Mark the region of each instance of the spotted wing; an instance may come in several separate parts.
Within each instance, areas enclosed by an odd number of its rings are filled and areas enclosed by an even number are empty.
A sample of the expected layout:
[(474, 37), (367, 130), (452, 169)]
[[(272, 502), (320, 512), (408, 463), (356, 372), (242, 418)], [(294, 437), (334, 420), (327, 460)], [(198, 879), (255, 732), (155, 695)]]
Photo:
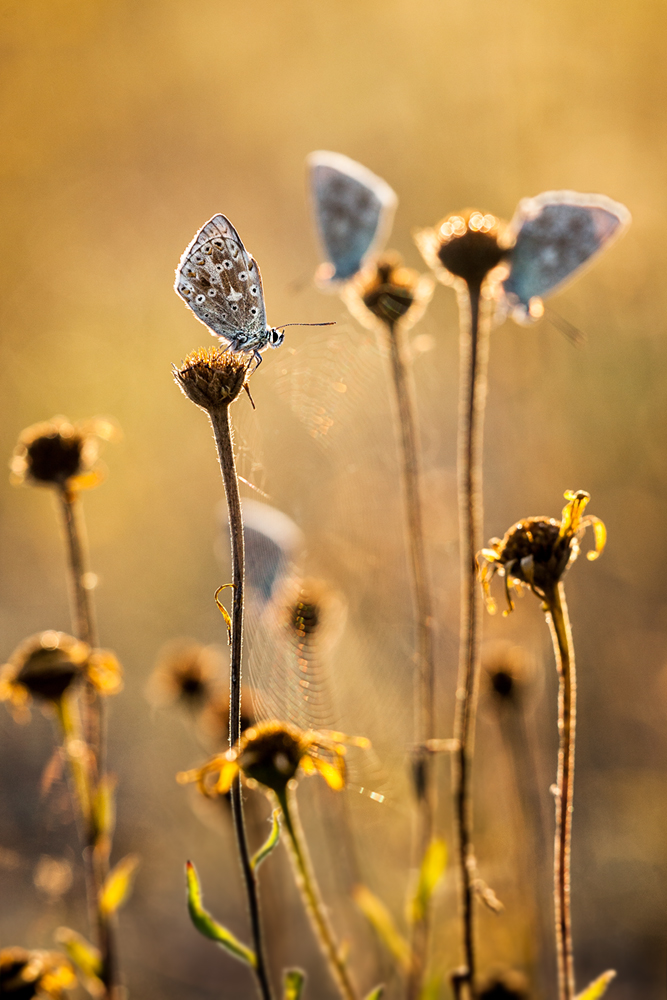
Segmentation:
[(352, 277), (360, 268), (365, 258), (373, 251), (382, 247), (390, 231), (397, 202), (397, 195), (386, 182), (361, 165), (341, 154), (318, 150), (308, 155), (307, 162), (316, 226), (326, 257), (334, 269), (328, 276), (332, 281), (343, 281)]
[(571, 191), (545, 192), (537, 197), (521, 201), (510, 226), (515, 242), (509, 254), (510, 274), (504, 282), (504, 290), (515, 319), (522, 320), (529, 319), (530, 300), (548, 295), (577, 273), (626, 229), (630, 221), (630, 214), (624, 206), (604, 196), (579, 194)]
[(239, 235), (231, 223), (224, 215), (218, 214), (211, 219), (196, 235), (184, 253), (176, 272), (175, 289), (201, 322), (208, 326), (212, 333), (233, 343), (237, 348), (249, 350), (266, 343), (266, 318), (261, 277), (258, 265), (245, 248)]

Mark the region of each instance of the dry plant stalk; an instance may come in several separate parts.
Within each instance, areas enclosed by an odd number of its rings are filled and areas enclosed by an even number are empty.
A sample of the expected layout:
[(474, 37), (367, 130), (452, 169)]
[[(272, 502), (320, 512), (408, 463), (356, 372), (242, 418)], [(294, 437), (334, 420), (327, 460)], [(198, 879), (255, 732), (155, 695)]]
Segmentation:
[(504, 576), (508, 607), (505, 616), (513, 609), (511, 586), (528, 587), (541, 601), (551, 633), (559, 680), (558, 716), (559, 746), (557, 781), (555, 792), (556, 822), (554, 861), (554, 900), (559, 992), (559, 1000), (575, 1000), (575, 982), (570, 903), (571, 885), (570, 862), (573, 802), (576, 706), (576, 683), (574, 650), (562, 578), (579, 553), (579, 540), (588, 526), (592, 526), (595, 534), (595, 550), (588, 553), (588, 559), (596, 559), (605, 545), (606, 531), (602, 522), (593, 516), (582, 516), (590, 498), (585, 491), (566, 491), (565, 496), (568, 502), (562, 513), (562, 522), (539, 516), (517, 522), (501, 539), (494, 539), (479, 553), (480, 576), (489, 611), (495, 611), (495, 603), (490, 596), (489, 585), (495, 571)]
[[(233, 448), (230, 406), (243, 390), (249, 375), (251, 360), (245, 355), (215, 347), (196, 351), (187, 357), (181, 368), (174, 371), (175, 380), (186, 396), (208, 414), (213, 429), (227, 503), (230, 529), (232, 565), (232, 594), (229, 735), (230, 748), (241, 738), (241, 710), (242, 696), (241, 677), (244, 609), (244, 538), (241, 505)], [(230, 787), (233, 820), (250, 918), (256, 961), (254, 969), (258, 987), (263, 1000), (271, 1000), (272, 994), (267, 969), (260, 911), (258, 882), (252, 863), (245, 828), (240, 775), (237, 774)]]
[[(414, 392), (406, 357), (405, 332), (420, 319), (433, 292), (432, 281), (403, 266), (399, 254), (388, 252), (364, 269), (343, 289), (343, 297), (354, 316), (364, 325), (377, 330), (389, 347), (397, 426), (400, 443), (401, 468), (417, 638), (415, 705), (417, 744), (414, 760), (414, 782), (418, 807), (418, 827), (416, 839), (417, 868), (419, 867), (434, 836), (436, 792), (433, 776), (433, 761), (427, 745), (435, 739), (435, 690), (434, 607), (427, 565), (420, 477), (420, 453)], [(411, 957), (408, 975), (407, 999), (417, 1000), (423, 987), (427, 964), (430, 932), (431, 910), (430, 902), (412, 924)]]

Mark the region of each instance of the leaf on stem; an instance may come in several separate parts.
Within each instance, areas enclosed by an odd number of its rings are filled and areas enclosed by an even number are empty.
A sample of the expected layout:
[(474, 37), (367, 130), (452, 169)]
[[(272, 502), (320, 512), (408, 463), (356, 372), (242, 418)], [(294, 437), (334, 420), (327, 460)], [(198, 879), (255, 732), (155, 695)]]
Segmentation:
[(425, 853), (421, 865), (417, 886), (410, 909), (411, 922), (416, 923), (424, 919), (433, 893), (446, 868), (447, 862), (447, 848), (444, 840), (436, 838), (431, 841)]
[(135, 854), (130, 854), (117, 863), (108, 875), (100, 892), (99, 903), (100, 912), (105, 915), (113, 914), (128, 900), (133, 888), (135, 871), (139, 863), (139, 857)]
[(616, 977), (616, 970), (607, 970), (593, 981), (585, 990), (578, 994), (575, 1000), (599, 1000), (605, 993), (610, 982)]
[(273, 850), (278, 843), (280, 838), (280, 826), (279, 821), (280, 809), (275, 809), (272, 814), (272, 828), (268, 837), (264, 843), (254, 855), (251, 861), (251, 866), (256, 871), (260, 865)]
[(193, 864), (189, 860), (186, 864), (187, 892), (187, 897), (189, 913), (192, 921), (197, 930), (204, 936), (214, 941), (236, 958), (255, 968), (257, 963), (255, 953), (244, 945), (229, 931), (221, 925), (203, 908), (201, 888), (197, 874)]
[(283, 1000), (300, 1000), (305, 982), (305, 975), (303, 971), (299, 969), (289, 969), (285, 971), (284, 980), (284, 985)]
[(380, 984), (371, 991), (364, 1000), (380, 1000), (384, 993), (384, 984)]
[(55, 938), (58, 943), (62, 944), (69, 959), (75, 965), (88, 992), (94, 997), (100, 997), (104, 992), (104, 985), (100, 977), (102, 972), (102, 964), (99, 950), (82, 936), (72, 929), (62, 926), (56, 931)]
[(108, 842), (112, 836), (115, 825), (115, 800), (116, 776), (105, 774), (99, 782), (93, 794), (92, 809), (92, 818), (94, 826), (96, 841), (102, 839)]
[(407, 972), (410, 965), (410, 948), (408, 943), (396, 927), (392, 917), (383, 902), (364, 885), (356, 885), (353, 891), (353, 898), (358, 906), (396, 962), (403, 971)]

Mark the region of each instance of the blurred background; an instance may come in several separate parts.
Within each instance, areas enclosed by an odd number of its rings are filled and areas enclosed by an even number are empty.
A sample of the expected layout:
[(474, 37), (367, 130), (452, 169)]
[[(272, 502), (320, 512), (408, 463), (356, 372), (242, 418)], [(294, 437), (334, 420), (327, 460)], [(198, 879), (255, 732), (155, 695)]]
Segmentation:
[[(423, 270), (410, 233), (454, 210), (473, 206), (509, 219), (521, 197), (560, 187), (603, 193), (627, 205), (635, 219), (626, 237), (549, 304), (587, 337), (578, 350), (546, 319), (528, 330), (506, 322), (492, 337), (485, 457), (485, 536), (500, 535), (521, 516), (560, 515), (565, 488), (586, 489), (609, 532), (609, 547), (598, 564), (576, 563), (567, 581), (578, 659), (580, 702), (573, 853), (574, 926), (579, 988), (609, 966), (620, 972), (609, 997), (664, 997), (667, 977), (667, 596), (665, 592), (667, 448), (665, 184), (666, 10), (662, 4), (562, 0), (338, 0), (334, 3), (142, 0), (10, 0), (0, 3), (1, 132), (0, 453), (8, 460), (21, 428), (52, 416), (114, 415), (124, 439), (105, 448), (108, 480), (84, 499), (103, 645), (115, 649), (126, 670), (125, 691), (111, 704), (110, 761), (120, 780), (115, 858), (134, 850), (143, 857), (133, 898), (121, 915), (121, 947), (130, 996), (149, 999), (255, 995), (245, 970), (194, 932), (184, 905), (183, 862), (196, 861), (210, 910), (245, 940), (248, 934), (231, 831), (224, 810), (205, 809), (173, 776), (205, 759), (196, 719), (150, 705), (144, 690), (161, 646), (178, 635), (220, 645), (220, 685), (225, 686), (224, 624), (211, 595), (229, 576), (218, 511), (223, 495), (208, 421), (174, 386), (169, 366), (212, 338), (172, 291), (174, 268), (195, 231), (216, 211), (228, 214), (262, 267), (269, 323), (337, 320), (335, 332), (292, 329), (253, 379), (254, 412), (245, 398), (236, 403), (240, 462), (247, 495), (284, 511), (304, 533), (307, 572), (334, 587), (347, 607), (345, 628), (330, 656), (337, 728), (371, 737), (384, 804), (348, 792), (362, 877), (402, 924), (409, 875), (411, 810), (406, 757), (412, 734), (410, 594), (386, 359), (335, 298), (319, 294), (310, 280), (319, 260), (306, 198), (304, 156), (316, 148), (345, 152), (388, 180), (401, 199), (390, 244)], [(485, 641), (521, 645), (526, 665), (519, 725), (482, 682), (476, 777), (476, 845), (481, 873), (505, 904), (505, 914), (478, 913), (481, 968), (514, 967), (530, 975), (535, 995), (553, 997), (551, 941), (540, 952), (537, 929), (548, 912), (552, 804), (548, 789), (556, 770), (556, 675), (539, 602), (529, 595), (509, 619), (485, 617)], [(52, 725), (39, 712), (22, 728), (0, 710), (0, 944), (49, 948), (60, 923), (87, 930), (79, 850), (62, 780), (44, 792), (42, 777), (53, 752)], [(458, 565), (455, 501), (457, 310), (453, 291), (441, 287), (413, 335), (431, 570), (438, 601), (438, 734), (451, 736), (457, 651)], [(49, 492), (11, 487), (0, 479), (0, 659), (36, 630), (70, 628), (60, 525)], [(364, 992), (389, 973), (337, 875), (341, 841), (319, 835), (329, 800), (313, 777), (300, 785), (299, 799), (326, 897)], [(287, 857), (283, 848), (265, 864), (274, 974), (287, 964), (308, 968), (310, 998), (335, 996), (292, 887)], [(452, 871), (438, 891), (434, 967), (445, 972), (460, 961)], [(442, 832), (451, 843), (449, 762), (439, 763)], [(538, 791), (540, 824), (526, 823), (521, 787)], [(254, 792), (252, 836), (263, 837), (268, 804)], [(313, 413), (332, 422), (325, 441), (312, 437)]]

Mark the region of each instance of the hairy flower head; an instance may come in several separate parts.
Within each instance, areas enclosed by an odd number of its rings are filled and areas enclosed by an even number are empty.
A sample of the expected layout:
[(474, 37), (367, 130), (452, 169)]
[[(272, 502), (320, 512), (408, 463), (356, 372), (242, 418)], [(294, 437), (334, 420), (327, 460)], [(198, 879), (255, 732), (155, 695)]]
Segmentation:
[(122, 689), (122, 669), (113, 654), (105, 650), (93, 650), (86, 644), (64, 633), (48, 630), (27, 638), (15, 649), (7, 663), (0, 668), (0, 701), (8, 700), (17, 721), (25, 721), (28, 717), (27, 708), (33, 698), (46, 702), (57, 703), (69, 689), (82, 679), (87, 678), (101, 695), (115, 694)]
[(404, 266), (400, 255), (394, 252), (387, 252), (364, 268), (350, 281), (343, 286), (341, 296), (355, 319), (368, 329), (372, 329), (400, 324), (403, 329), (409, 329), (422, 317), (433, 293), (433, 283), (431, 278)]
[(16, 1000), (31, 1000), (31, 998), (50, 998), (60, 1000), (64, 995), (63, 991), (75, 987), (77, 983), (73, 968), (68, 960), (59, 952), (31, 951), (18, 947), (11, 947), (0, 950), (0, 995)]
[(562, 513), (562, 521), (544, 517), (533, 517), (519, 521), (508, 530), (502, 539), (490, 539), (489, 547), (481, 550), (477, 557), (480, 578), (487, 607), (490, 613), (495, 613), (496, 605), (490, 594), (490, 583), (496, 571), (504, 576), (508, 607), (505, 616), (514, 609), (510, 588), (514, 585), (527, 587), (543, 600), (562, 578), (579, 553), (579, 541), (588, 526), (594, 527), (595, 549), (587, 554), (588, 559), (596, 559), (602, 552), (606, 539), (606, 530), (602, 521), (592, 515), (582, 516), (591, 496), (584, 491), (566, 491), (564, 495), (567, 501)]
[(245, 731), (235, 747), (210, 759), (202, 768), (180, 773), (177, 777), (179, 783), (197, 782), (200, 791), (207, 796), (222, 795), (228, 792), (239, 770), (248, 779), (280, 795), (284, 793), (290, 781), (295, 779), (299, 770), (306, 774), (320, 773), (332, 789), (339, 790), (345, 786), (345, 743), (368, 747), (368, 741), (362, 738), (351, 739), (340, 733), (325, 733), (301, 730), (287, 723), (271, 721), (257, 723)]
[(252, 356), (216, 346), (208, 348), (200, 348), (188, 355), (180, 367), (173, 367), (174, 378), (177, 384), (188, 398), (197, 405), (208, 412), (230, 405), (242, 391), (250, 374)]
[(99, 443), (119, 437), (119, 429), (111, 419), (98, 417), (75, 425), (65, 417), (57, 416), (48, 421), (30, 426), (21, 433), (10, 463), (10, 481), (15, 485), (27, 484), (54, 487), (72, 492), (96, 486), (103, 479), (103, 469), (99, 461)]
[(471, 286), (480, 286), (491, 272), (500, 264), (506, 254), (505, 237), (506, 225), (491, 214), (485, 214), (477, 210), (466, 210), (448, 216), (434, 227), (421, 230), (415, 234), (415, 241), (426, 262), (442, 283), (450, 285), (462, 280)]

